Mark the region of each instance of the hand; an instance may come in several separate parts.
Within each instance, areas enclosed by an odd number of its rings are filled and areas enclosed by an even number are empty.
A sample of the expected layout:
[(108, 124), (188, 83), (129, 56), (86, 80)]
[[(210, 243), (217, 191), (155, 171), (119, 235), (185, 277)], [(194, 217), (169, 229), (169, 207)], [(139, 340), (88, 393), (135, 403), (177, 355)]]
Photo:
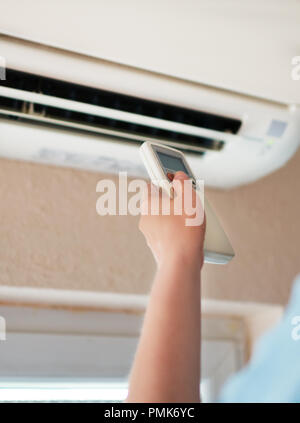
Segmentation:
[[(205, 215), (199, 197), (195, 190), (185, 186), (184, 181), (189, 179), (185, 173), (181, 172), (177, 172), (172, 183), (175, 195), (173, 199), (170, 199), (170, 215), (162, 215), (162, 208), (160, 207), (158, 216), (150, 213), (151, 205), (155, 200), (155, 196), (158, 196), (161, 206), (163, 198), (168, 195), (150, 184), (145, 194), (142, 209), (142, 215), (140, 219), (139, 228), (144, 235), (149, 246), (159, 266), (169, 260), (176, 259), (182, 259), (186, 262), (191, 260), (196, 261), (202, 266), (204, 257), (203, 250), (205, 231)], [(186, 214), (184, 204), (190, 195), (189, 202), (196, 209), (193, 215)], [(193, 226), (187, 226), (187, 219), (191, 219), (197, 215), (200, 219), (200, 224)], [(180, 202), (182, 206), (182, 212), (179, 216), (175, 214), (175, 208)]]

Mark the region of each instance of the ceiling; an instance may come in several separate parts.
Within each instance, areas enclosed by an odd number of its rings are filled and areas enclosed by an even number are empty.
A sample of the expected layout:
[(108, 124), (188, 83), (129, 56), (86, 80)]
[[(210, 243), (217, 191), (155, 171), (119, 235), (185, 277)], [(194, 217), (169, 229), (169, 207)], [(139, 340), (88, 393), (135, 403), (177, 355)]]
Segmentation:
[(300, 56), (300, 0), (246, 0), (242, 1), (236, 0), (154, 0), (150, 1), (132, 0), (63, 0), (42, 1), (36, 0), (1, 0), (0, 32), (101, 58), (193, 81), (225, 88), (286, 103), (300, 103), (300, 82), (291, 79), (291, 61), (294, 56)]

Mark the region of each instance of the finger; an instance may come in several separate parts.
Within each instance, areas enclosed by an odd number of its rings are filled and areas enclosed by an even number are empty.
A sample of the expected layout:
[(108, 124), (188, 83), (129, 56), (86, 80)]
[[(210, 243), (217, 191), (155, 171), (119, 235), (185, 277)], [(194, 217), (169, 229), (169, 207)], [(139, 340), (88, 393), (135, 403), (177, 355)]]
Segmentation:
[(176, 185), (178, 188), (178, 184), (182, 185), (182, 189), (184, 186), (184, 181), (188, 180), (190, 179), (187, 174), (181, 171), (179, 171), (175, 173), (174, 178), (172, 184), (175, 188), (176, 191)]
[(187, 174), (181, 171), (178, 171), (174, 176), (174, 178), (172, 184), (174, 190), (176, 194), (181, 196), (183, 193), (185, 185), (185, 181), (190, 180), (190, 179)]
[(179, 172), (176, 172), (174, 176), (174, 180), (188, 180), (189, 178), (189, 177), (186, 173), (182, 171), (177, 171)]

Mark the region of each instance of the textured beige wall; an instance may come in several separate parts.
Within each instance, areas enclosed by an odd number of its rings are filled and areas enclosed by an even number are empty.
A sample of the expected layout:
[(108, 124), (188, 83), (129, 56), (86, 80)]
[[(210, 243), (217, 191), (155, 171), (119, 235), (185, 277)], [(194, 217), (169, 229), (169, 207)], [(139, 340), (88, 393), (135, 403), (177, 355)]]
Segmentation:
[(144, 293), (151, 282), (154, 264), (150, 253), (144, 244), (144, 240), (137, 228), (138, 218), (109, 216), (101, 217), (96, 214), (96, 201), (99, 195), (96, 191), (96, 185), (101, 175), (94, 173), (42, 165), (0, 159), (0, 283), (4, 285), (43, 286), (55, 288), (95, 290)]
[[(96, 214), (95, 205), (99, 194), (95, 193), (96, 183), (101, 178), (99, 174), (82, 171), (0, 159), (0, 283), (4, 285), (34, 286), (139, 293), (147, 293), (154, 273), (154, 262), (137, 227), (138, 218), (133, 217), (100, 217)], [(254, 184), (229, 191), (212, 191), (208, 193), (211, 202), (217, 210), (232, 240), (237, 256), (231, 264), (224, 266), (206, 265), (203, 272), (203, 289), (206, 296), (214, 298), (284, 303), (287, 299), (292, 279), (300, 269), (299, 253), (300, 249), (300, 205), (299, 192), (300, 170), (300, 151), (285, 168)]]
[(264, 302), (285, 303), (288, 299), (291, 285), (296, 274), (300, 272), (300, 149), (285, 167), (253, 184), (228, 191), (212, 191), (208, 193), (208, 197), (222, 219), (225, 228), (230, 237), (236, 253), (236, 257), (229, 265), (223, 266), (206, 265), (203, 273), (204, 285), (204, 292), (206, 296), (224, 299), (257, 300)]

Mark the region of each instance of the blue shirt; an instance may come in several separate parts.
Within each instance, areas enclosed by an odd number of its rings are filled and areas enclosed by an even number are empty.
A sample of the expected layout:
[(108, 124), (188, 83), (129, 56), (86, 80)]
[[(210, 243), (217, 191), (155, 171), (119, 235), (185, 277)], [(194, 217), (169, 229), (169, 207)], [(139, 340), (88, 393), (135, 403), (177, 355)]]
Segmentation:
[(290, 302), (279, 324), (261, 338), (256, 347), (252, 358), (250, 362), (243, 370), (232, 377), (224, 386), (220, 396), (220, 402), (293, 402), (300, 403), (300, 277), (298, 277), (294, 285)]

